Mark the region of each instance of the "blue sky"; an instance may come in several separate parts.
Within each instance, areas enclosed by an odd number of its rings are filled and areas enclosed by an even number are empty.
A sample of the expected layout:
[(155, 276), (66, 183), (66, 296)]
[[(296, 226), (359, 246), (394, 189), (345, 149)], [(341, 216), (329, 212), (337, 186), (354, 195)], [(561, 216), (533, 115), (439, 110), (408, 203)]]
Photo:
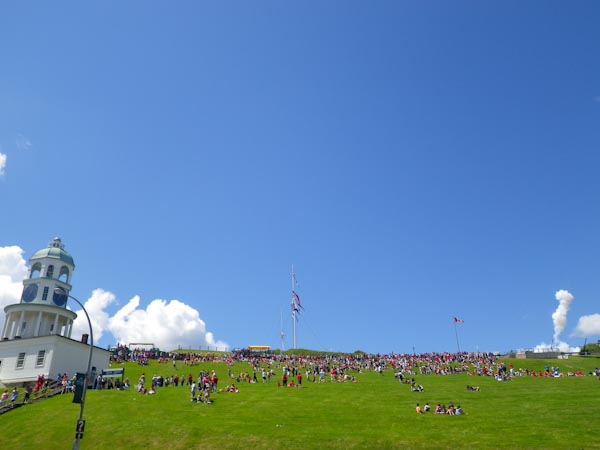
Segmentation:
[[(497, 351), (532, 347), (553, 341), (557, 291), (566, 290), (574, 296), (560, 340), (573, 346), (600, 339), (600, 281), (598, 274), (600, 180), (600, 5), (596, 2), (489, 2), (471, 1), (281, 2), (124, 2), (5, 2), (0, 17), (0, 246), (13, 258), (15, 245), (25, 259), (59, 235), (76, 261), (72, 294), (83, 301), (105, 295), (105, 302), (95, 308), (106, 315), (99, 343), (106, 346), (118, 339), (109, 332), (110, 318), (137, 296), (142, 313), (154, 299), (163, 299), (164, 314), (174, 299), (195, 310), (215, 340), (236, 348), (258, 343), (279, 348), (282, 312), (286, 348), (291, 348), (290, 269), (295, 264), (303, 310), (297, 325), (297, 345), (303, 348), (344, 351), (399, 352), (454, 351), (457, 346), (452, 317), (465, 320), (458, 328), (461, 349)], [(7, 304), (22, 280), (13, 272), (0, 287), (0, 300)]]

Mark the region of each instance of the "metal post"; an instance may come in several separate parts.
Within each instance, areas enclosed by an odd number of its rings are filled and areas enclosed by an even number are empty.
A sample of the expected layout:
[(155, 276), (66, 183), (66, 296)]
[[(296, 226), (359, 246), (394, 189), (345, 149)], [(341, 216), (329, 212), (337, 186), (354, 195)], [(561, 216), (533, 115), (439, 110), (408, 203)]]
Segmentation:
[(454, 321), (454, 325), (456, 338), (457, 346), (458, 353), (460, 353), (460, 346), (458, 334), (457, 330), (456, 321), (455, 319)]
[[(75, 301), (82, 309), (87, 319), (90, 333), (90, 344), (87, 368), (84, 383), (81, 400), (79, 416), (76, 430), (82, 422), (84, 410), (88, 383), (88, 379), (90, 375), (93, 350), (93, 331), (91, 321), (87, 311), (81, 302), (61, 288), (56, 288), (55, 292), (61, 295), (65, 295)], [(74, 450), (79, 450), (80, 438), (81, 433), (77, 432), (72, 448)]]

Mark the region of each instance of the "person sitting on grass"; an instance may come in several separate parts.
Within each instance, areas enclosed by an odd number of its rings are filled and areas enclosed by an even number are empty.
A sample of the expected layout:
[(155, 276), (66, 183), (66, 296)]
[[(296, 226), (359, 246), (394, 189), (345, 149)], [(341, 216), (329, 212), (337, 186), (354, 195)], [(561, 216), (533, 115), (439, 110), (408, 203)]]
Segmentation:
[(197, 399), (197, 403), (204, 403), (208, 404), (212, 403), (211, 399), (210, 398), (210, 390), (207, 388), (204, 389), (199, 391), (199, 393)]
[(458, 405), (455, 410), (455, 415), (462, 415), (463, 413), (463, 411), (460, 405)]
[(428, 402), (427, 401), (423, 408), (424, 413), (425, 412), (429, 412), (430, 410), (430, 406)]
[(423, 412), (418, 402), (415, 409), (417, 414), (422, 414)]

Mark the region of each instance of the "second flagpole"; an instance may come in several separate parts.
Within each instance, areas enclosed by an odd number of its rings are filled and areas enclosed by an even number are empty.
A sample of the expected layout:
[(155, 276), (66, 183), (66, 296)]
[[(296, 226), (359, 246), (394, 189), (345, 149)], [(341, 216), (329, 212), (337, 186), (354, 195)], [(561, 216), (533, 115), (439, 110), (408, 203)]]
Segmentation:
[(294, 266), (292, 263), (291, 280), (291, 288), (292, 304), (292, 308), (293, 330), (293, 348), (295, 349), (297, 348), (296, 335), (296, 314), (297, 312), (295, 304), (294, 296), (294, 290), (295, 286), (294, 285), (295, 281)]

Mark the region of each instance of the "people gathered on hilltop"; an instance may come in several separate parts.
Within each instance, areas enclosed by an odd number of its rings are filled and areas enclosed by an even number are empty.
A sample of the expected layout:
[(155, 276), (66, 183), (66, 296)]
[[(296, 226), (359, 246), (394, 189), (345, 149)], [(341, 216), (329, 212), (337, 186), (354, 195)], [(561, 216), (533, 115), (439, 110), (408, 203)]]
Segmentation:
[[(350, 355), (293, 355), (270, 352), (256, 352), (245, 349), (224, 354), (207, 352), (164, 352), (157, 349), (146, 350), (139, 348), (130, 349), (125, 345), (119, 345), (114, 352), (112, 362), (134, 361), (146, 366), (149, 360), (155, 360), (159, 363), (168, 363), (177, 374), (164, 379), (164, 386), (185, 384), (190, 385), (189, 375), (181, 373), (197, 364), (211, 362), (223, 362), (230, 368), (237, 362), (247, 362), (250, 370), (235, 374), (228, 370), (228, 378), (235, 378), (238, 383), (263, 381), (269, 382), (277, 369), (282, 376), (285, 371), (288, 378), (296, 379), (300, 371), (306, 382), (324, 382), (327, 375), (330, 382), (349, 381), (356, 381), (355, 374), (365, 372), (374, 372), (383, 375), (391, 370), (396, 378), (403, 383), (417, 375), (449, 375), (465, 373), (475, 376), (492, 377), (499, 381), (506, 381), (519, 376), (544, 377), (583, 376), (581, 371), (572, 371), (563, 373), (555, 367), (546, 367), (542, 370), (518, 369), (499, 360), (496, 354), (485, 352), (448, 352), (416, 354), (371, 354), (358, 352)], [(600, 369), (594, 373), (600, 377)]]

